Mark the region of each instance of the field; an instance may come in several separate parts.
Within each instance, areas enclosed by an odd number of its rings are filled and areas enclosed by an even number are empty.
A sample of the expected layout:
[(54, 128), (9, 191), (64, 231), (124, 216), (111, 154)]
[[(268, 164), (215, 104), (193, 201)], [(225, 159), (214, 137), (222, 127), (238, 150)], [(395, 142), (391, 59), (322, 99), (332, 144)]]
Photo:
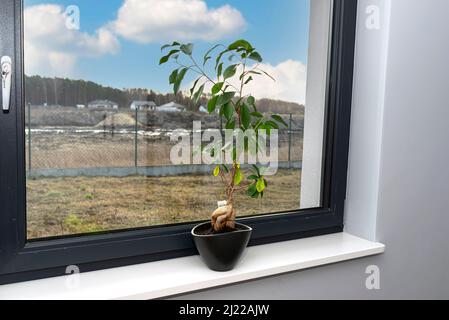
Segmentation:
[[(123, 110), (79, 110), (72, 108), (46, 108), (32, 107), (26, 134), (26, 157), (28, 174), (27, 185), (27, 217), (29, 238), (38, 238), (104, 231), (206, 220), (215, 208), (217, 200), (224, 200), (220, 180), (196, 171), (191, 175), (173, 175), (162, 177), (140, 176), (114, 177), (117, 168), (154, 167), (168, 166), (171, 170), (170, 151), (177, 142), (169, 141), (173, 130), (182, 129), (191, 134), (193, 121), (201, 121), (203, 129), (220, 127), (218, 116), (190, 112), (176, 113), (167, 113), (140, 111), (134, 112)], [(240, 216), (277, 212), (298, 209), (300, 201), (300, 170), (282, 170), (269, 180), (269, 189), (262, 201), (252, 200), (242, 196), (236, 197)], [(292, 130), (284, 129), (279, 135), (279, 162), (293, 161), (297, 163), (302, 160), (303, 130), (304, 114), (294, 114), (292, 118)], [(76, 169), (88, 169), (95, 174), (89, 178)], [(52, 170), (51, 177), (42, 177), (42, 173), (50, 169), (59, 169), (56, 173)], [(112, 169), (106, 177), (95, 169)], [(76, 176), (68, 177), (67, 172), (75, 170)], [(289, 122), (291, 116), (285, 115), (285, 121)]]
[[(48, 178), (28, 179), (27, 184), (28, 213), (28, 238), (36, 238), (121, 229), (206, 220), (215, 208), (217, 200), (224, 200), (219, 179), (209, 176), (196, 175), (158, 178), (137, 176), (121, 178), (105, 177)], [(236, 201), (240, 216), (286, 211), (300, 208), (300, 170), (280, 170), (276, 176), (269, 178), (269, 189), (263, 200), (250, 200), (242, 194), (237, 196)]]

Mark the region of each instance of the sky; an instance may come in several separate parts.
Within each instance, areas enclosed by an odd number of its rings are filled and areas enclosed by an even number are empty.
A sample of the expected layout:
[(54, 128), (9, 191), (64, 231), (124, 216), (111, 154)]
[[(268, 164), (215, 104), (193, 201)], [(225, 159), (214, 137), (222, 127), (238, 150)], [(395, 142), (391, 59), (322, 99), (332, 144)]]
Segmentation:
[[(148, 88), (162, 93), (171, 91), (167, 78), (174, 65), (158, 66), (161, 45), (176, 40), (195, 43), (194, 54), (201, 58), (207, 49), (218, 43), (228, 44), (242, 38), (251, 42), (264, 57), (263, 67), (276, 78), (276, 84), (269, 79), (261, 79), (253, 82), (249, 90), (258, 98), (272, 98), (303, 103), (305, 98), (306, 67), (307, 63), (310, 0), (96, 0), (25, 0), (25, 72), (29, 75), (54, 76), (88, 80), (118, 88)], [(73, 4), (79, 8), (79, 29), (73, 27), (72, 15), (67, 16), (66, 9)], [(186, 84), (193, 80), (188, 78)]]

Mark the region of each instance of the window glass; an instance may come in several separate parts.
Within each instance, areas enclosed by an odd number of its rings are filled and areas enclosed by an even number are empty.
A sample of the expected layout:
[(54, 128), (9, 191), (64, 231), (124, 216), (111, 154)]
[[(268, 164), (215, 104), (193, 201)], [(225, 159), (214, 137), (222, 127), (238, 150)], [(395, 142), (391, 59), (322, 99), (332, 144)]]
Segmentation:
[[(202, 62), (204, 53), (216, 44), (228, 45), (239, 39), (247, 39), (263, 57), (263, 62), (254, 61), (248, 65), (267, 72), (275, 79), (254, 73), (254, 79), (247, 87), (247, 92), (255, 97), (258, 110), (266, 118), (278, 113), (287, 126), (279, 125), (275, 175), (267, 177), (268, 187), (262, 199), (250, 199), (244, 191), (237, 194), (235, 201), (239, 216), (270, 214), (320, 206), (321, 158), (325, 94), (330, 0), (288, 0), (134, 0), (94, 1), (88, 0), (24, 0), (24, 29), (27, 193), (27, 234), (31, 239), (207, 220), (217, 206), (217, 201), (226, 200), (220, 178), (213, 175), (214, 165), (195, 161), (194, 133), (225, 129), (226, 125), (216, 112), (208, 113), (209, 95), (203, 94), (196, 103), (190, 96), (189, 90), (195, 78), (193, 73), (186, 76), (177, 95), (168, 80), (174, 65), (170, 62), (159, 66), (162, 45), (176, 41), (194, 44), (193, 55)], [(182, 136), (181, 131), (192, 143), (188, 160), (181, 163), (172, 158)], [(310, 151), (307, 157), (308, 179), (302, 179), (304, 148)], [(312, 195), (302, 203), (302, 188), (307, 188)], [(214, 62), (210, 59), (204, 68), (214, 73)], [(310, 130), (305, 136), (308, 120)], [(233, 61), (225, 59), (226, 66)], [(308, 110), (309, 101), (314, 110)]]

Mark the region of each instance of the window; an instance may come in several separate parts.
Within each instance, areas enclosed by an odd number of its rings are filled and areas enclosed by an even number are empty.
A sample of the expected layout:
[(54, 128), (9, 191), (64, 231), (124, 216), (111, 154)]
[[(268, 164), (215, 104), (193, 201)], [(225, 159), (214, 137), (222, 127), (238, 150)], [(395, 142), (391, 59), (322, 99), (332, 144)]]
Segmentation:
[(277, 175), (270, 177), (270, 189), (262, 200), (238, 199), (239, 214), (243, 222), (254, 227), (252, 245), (342, 231), (350, 118), (356, 6), (356, 0), (299, 0), (294, 2), (267, 0), (262, 7), (258, 1), (211, 0), (175, 1), (169, 9), (165, 0), (115, 1), (107, 4), (81, 0), (0, 0), (4, 10), (0, 25), (0, 55), (12, 58), (12, 87), (10, 108), (0, 113), (0, 133), (3, 141), (0, 148), (0, 283), (64, 274), (67, 265), (78, 265), (82, 271), (195, 254), (189, 231), (198, 221), (207, 220), (217, 203), (223, 196), (210, 164), (195, 163), (193, 148), (186, 163), (174, 163), (171, 155), (178, 142), (173, 136), (181, 130), (187, 135), (214, 129), (222, 131), (226, 127), (217, 114), (207, 112), (208, 95), (202, 96), (196, 104), (187, 92), (194, 79), (185, 78), (181, 93), (173, 94), (168, 83), (169, 66), (159, 66), (161, 44), (174, 40), (194, 42), (194, 52), (200, 55), (216, 43), (228, 44), (243, 37), (258, 48), (265, 58), (258, 66), (275, 78), (256, 81), (249, 88), (263, 114), (279, 113), (288, 126), (278, 133)]

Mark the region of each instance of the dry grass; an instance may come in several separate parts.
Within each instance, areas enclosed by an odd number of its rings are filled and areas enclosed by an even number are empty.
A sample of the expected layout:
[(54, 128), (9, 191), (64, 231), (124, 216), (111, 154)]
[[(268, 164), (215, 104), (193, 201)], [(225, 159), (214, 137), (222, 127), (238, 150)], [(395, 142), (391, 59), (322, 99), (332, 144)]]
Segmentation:
[[(158, 178), (154, 177), (131, 177), (121, 178), (103, 177), (89, 178), (85, 177), (69, 178), (48, 178), (29, 180), (27, 184), (28, 214), (28, 238), (35, 238), (148, 226), (206, 220), (216, 207), (216, 202), (223, 199), (220, 181), (210, 176), (179, 176)], [(277, 212), (298, 209), (300, 202), (300, 170), (280, 170), (277, 175), (269, 179), (269, 188), (263, 200), (252, 200), (242, 194), (238, 195), (236, 201), (240, 216)]]

